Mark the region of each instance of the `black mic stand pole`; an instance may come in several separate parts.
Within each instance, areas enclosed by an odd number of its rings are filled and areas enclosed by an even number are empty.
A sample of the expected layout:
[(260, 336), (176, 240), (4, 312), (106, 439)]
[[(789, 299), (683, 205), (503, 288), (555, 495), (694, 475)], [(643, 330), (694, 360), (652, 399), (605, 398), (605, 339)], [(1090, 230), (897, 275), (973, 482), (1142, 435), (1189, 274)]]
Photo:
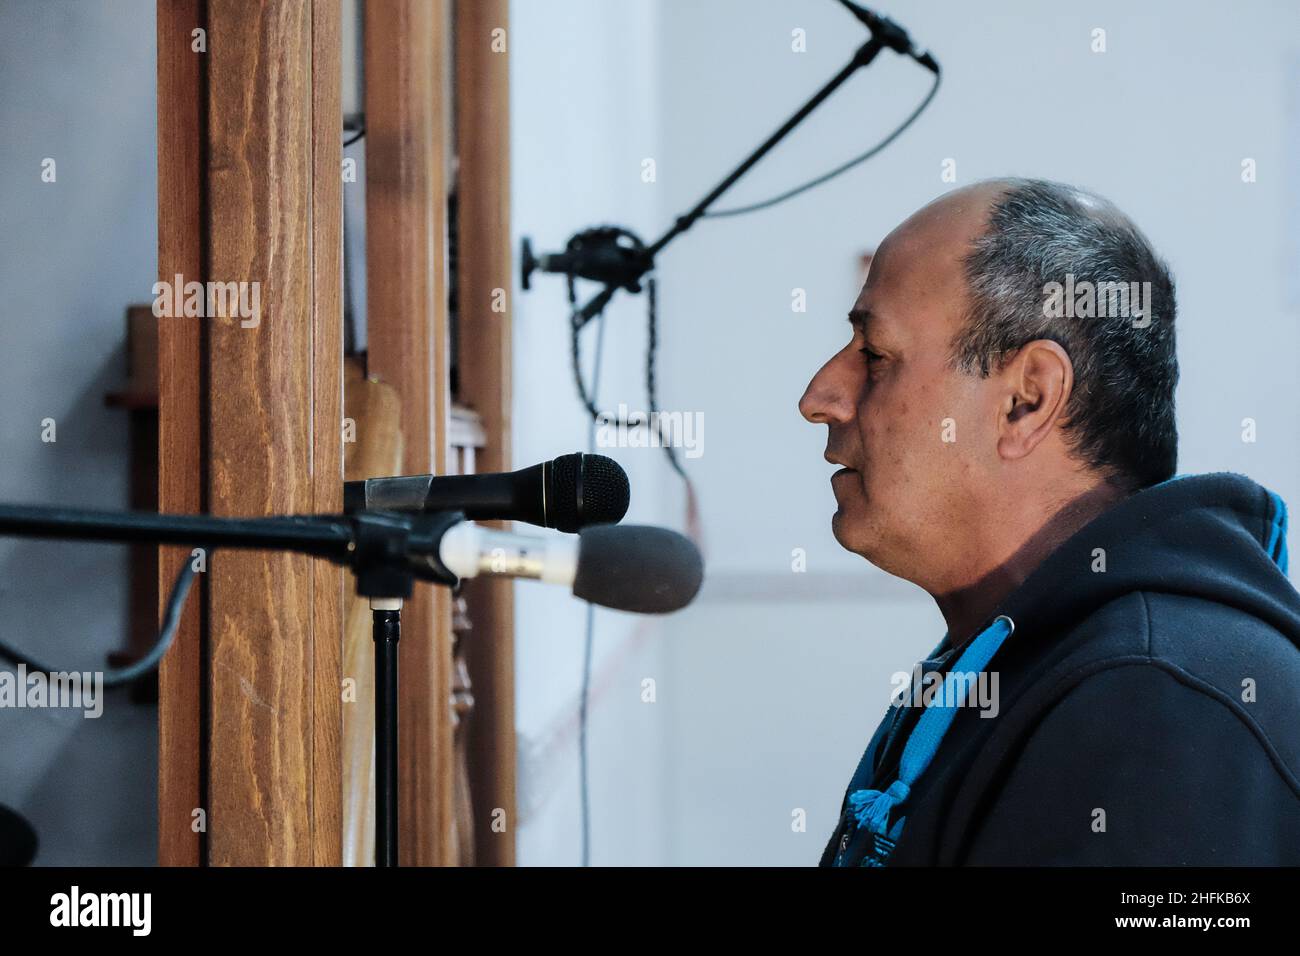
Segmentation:
[(376, 798), (375, 863), (377, 867), (398, 867), (397, 835), (398, 831), (398, 784), (397, 761), (398, 726), (397, 690), (398, 682), (398, 644), (400, 637), (402, 598), (370, 597), (373, 623), (374, 656), (375, 778)]
[[(709, 207), (855, 73), (871, 64), (879, 53), (888, 46), (894, 47), (893, 38), (874, 35), (857, 50), (848, 64), (818, 91), (775, 132), (744, 160), (688, 212), (678, 217), (672, 227), (653, 243), (639, 250), (625, 250), (625, 272), (573, 314), (573, 325), (579, 329), (602, 311), (620, 287), (635, 292), (640, 291), (640, 279), (653, 268), (655, 256), (673, 240), (693, 226), (707, 211)], [(538, 264), (526, 244), (523, 255), (524, 289), (529, 287), (531, 269)]]
[(712, 204), (857, 71), (870, 65), (885, 46), (884, 41), (873, 35), (864, 45), (857, 50), (848, 64), (825, 85), (775, 132), (687, 213), (679, 217), (666, 233), (646, 248), (645, 255), (650, 260), (670, 242), (693, 225)]

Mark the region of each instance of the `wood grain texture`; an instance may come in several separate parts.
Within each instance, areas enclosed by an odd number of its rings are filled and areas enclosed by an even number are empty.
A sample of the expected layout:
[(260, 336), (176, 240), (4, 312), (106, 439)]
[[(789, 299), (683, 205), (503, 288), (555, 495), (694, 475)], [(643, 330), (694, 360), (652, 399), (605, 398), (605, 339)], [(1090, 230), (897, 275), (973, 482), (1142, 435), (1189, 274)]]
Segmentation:
[[(206, 4), (199, 0), (158, 0), (156, 17), (158, 85), (158, 256), (160, 280), (171, 283), (177, 273), (201, 281), (204, 276), (202, 239), (205, 184), (205, 58), (191, 50), (191, 31), (206, 24)], [(200, 609), (207, 583), (201, 576), (194, 585), (172, 648), (163, 660), (159, 671), (158, 858), (161, 866), (197, 866), (204, 860), (201, 835), (192, 828), (193, 811), (204, 806), (201, 721), (204, 672)], [(203, 344), (199, 319), (162, 319), (159, 328), (159, 444), (159, 510), (165, 512), (199, 512), (203, 510), (202, 391)], [(189, 560), (189, 549), (159, 549), (159, 592), (164, 603), (182, 563)]]
[[(445, 473), (447, 420), (449, 413), (445, 195), (447, 10), (443, 0), (390, 0), (365, 5), (366, 218), (368, 372), (396, 388), (401, 404), (405, 474)], [(400, 648), (399, 775), (400, 864), (405, 865), (445, 865), (453, 862), (451, 840), (454, 767), (450, 713), (451, 607), (449, 592), (420, 584), (404, 607)]]
[[(460, 400), (479, 413), (487, 442), (477, 453), (476, 470), (484, 472), (510, 471), (512, 342), (509, 295), (513, 285), (510, 220), (509, 47), (508, 0), (457, 0), (455, 7), (456, 136), (459, 164), (458, 203), (459, 233), (458, 316)], [(465, 654), (476, 705), (468, 721), (467, 754), (475, 812), (475, 856), (479, 865), (515, 865), (516, 751), (514, 703), (514, 622), (513, 585), (507, 580), (483, 580), (467, 582), (466, 597), (473, 629), (465, 639)], [(494, 810), (505, 811), (506, 830), (493, 829)], [(505, 36), (505, 52), (493, 43)], [(505, 312), (493, 308), (504, 300)]]
[[(340, 0), (313, 0), (312, 7), (312, 198), (311, 221), (313, 311), (312, 334), (312, 510), (321, 513), (342, 512), (343, 452), (343, 289), (341, 23)], [(342, 729), (341, 692), (345, 590), (353, 588), (351, 575), (328, 562), (313, 563), (314, 653), (312, 684), (314, 691), (312, 785), (313, 864), (336, 867), (342, 863)]]
[[(341, 209), (338, 191), (317, 180), (317, 173), (339, 177), (338, 148), (323, 145), (326, 126), (339, 136), (340, 116), (314, 114), (338, 93), (312, 94), (316, 82), (338, 83), (337, 0), (208, 1), (208, 278), (213, 281), (259, 283), (261, 308), (257, 321), (239, 316), (208, 316), (208, 502), (213, 515), (306, 513), (335, 500), (341, 469), (341, 274), (336, 275)], [(209, 564), (209, 864), (222, 865), (302, 865), (337, 862), (339, 793), (337, 704), (341, 643), (341, 578), (319, 571), (307, 557), (267, 552), (219, 552)], [(325, 17), (320, 37), (314, 37), (315, 17)]]

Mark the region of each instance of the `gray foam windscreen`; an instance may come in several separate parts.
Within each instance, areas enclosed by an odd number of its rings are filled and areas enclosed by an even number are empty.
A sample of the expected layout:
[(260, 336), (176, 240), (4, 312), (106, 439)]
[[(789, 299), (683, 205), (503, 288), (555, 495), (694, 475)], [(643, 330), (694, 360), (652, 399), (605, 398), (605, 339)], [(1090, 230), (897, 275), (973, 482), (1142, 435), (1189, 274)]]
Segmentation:
[(688, 538), (671, 530), (650, 526), (602, 525), (580, 531), (579, 557), (573, 592), (575, 596), (602, 606), (638, 613), (668, 613), (685, 607), (697, 595), (703, 579), (703, 560), (698, 550)]

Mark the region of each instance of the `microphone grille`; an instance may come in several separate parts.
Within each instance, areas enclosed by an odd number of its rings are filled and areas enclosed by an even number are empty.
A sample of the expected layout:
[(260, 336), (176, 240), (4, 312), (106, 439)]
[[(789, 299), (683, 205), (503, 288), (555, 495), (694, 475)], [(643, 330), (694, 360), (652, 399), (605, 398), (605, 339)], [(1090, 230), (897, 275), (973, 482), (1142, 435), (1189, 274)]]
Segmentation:
[(576, 453), (555, 458), (550, 470), (551, 481), (548, 490), (548, 526), (570, 534), (590, 525), (617, 524), (626, 513), (630, 502), (630, 487), (626, 473), (615, 460), (601, 455)]
[(702, 556), (692, 541), (679, 533), (658, 526), (598, 526), (581, 532), (577, 567), (572, 593), (581, 599), (613, 609), (643, 614), (664, 614), (684, 608), (694, 599), (702, 584), (704, 573)]

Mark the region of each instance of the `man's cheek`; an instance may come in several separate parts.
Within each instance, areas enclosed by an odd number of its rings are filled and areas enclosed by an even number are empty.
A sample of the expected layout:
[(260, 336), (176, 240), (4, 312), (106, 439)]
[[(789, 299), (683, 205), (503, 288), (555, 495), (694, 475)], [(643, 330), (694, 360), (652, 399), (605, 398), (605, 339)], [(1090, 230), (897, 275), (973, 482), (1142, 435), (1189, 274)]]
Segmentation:
[(908, 403), (904, 403), (899, 407), (886, 413), (877, 409), (863, 421), (862, 438), (867, 453), (866, 458), (867, 463), (890, 461), (896, 462), (900, 460), (904, 445), (911, 440), (908, 433), (910, 409)]

